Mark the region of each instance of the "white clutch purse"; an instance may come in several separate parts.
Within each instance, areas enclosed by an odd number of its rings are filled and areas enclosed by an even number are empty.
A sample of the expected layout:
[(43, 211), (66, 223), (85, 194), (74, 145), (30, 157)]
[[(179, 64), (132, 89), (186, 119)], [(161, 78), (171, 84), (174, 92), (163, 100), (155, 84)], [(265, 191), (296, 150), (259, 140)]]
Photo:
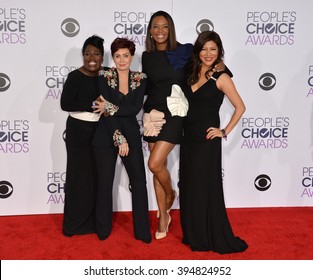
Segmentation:
[(179, 85), (174, 84), (172, 87), (171, 95), (168, 97), (167, 98), (167, 106), (172, 116), (176, 116), (185, 117), (187, 114), (189, 106), (188, 101), (185, 96), (183, 91), (182, 90)]

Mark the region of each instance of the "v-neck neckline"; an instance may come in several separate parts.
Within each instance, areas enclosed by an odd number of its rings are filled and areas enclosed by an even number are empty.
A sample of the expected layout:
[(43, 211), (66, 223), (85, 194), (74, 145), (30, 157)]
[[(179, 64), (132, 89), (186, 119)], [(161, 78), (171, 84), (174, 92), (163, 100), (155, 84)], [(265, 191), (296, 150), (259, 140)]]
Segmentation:
[(204, 83), (194, 91), (193, 92), (192, 86), (190, 87), (191, 89), (192, 94), (194, 94), (198, 91), (211, 80), (211, 75), (210, 78)]

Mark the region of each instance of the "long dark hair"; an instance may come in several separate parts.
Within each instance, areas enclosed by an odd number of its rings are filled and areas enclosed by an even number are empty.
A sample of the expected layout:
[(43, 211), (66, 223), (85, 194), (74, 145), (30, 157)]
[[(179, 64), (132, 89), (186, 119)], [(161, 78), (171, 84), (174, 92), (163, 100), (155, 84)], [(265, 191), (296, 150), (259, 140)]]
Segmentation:
[(190, 64), (188, 66), (188, 85), (192, 85), (199, 81), (199, 75), (201, 68), (201, 61), (199, 57), (199, 55), (205, 43), (209, 41), (211, 41), (215, 42), (218, 48), (218, 56), (216, 60), (214, 62), (212, 66), (205, 74), (205, 75), (207, 79), (209, 75), (209, 72), (213, 69), (216, 64), (222, 61), (223, 61), (224, 55), (224, 50), (220, 36), (215, 32), (213, 31), (204, 31), (199, 34), (199, 35), (194, 44), (193, 53)]
[(152, 14), (148, 25), (146, 38), (145, 45), (146, 49), (148, 52), (156, 50), (156, 46), (150, 32), (154, 18), (158, 17), (159, 16), (163, 16), (166, 20), (168, 22), (168, 26), (169, 30), (167, 44), (167, 50), (172, 51), (170, 50), (175, 50), (180, 43), (176, 41), (176, 34), (174, 22), (172, 18), (167, 12), (161, 10)]

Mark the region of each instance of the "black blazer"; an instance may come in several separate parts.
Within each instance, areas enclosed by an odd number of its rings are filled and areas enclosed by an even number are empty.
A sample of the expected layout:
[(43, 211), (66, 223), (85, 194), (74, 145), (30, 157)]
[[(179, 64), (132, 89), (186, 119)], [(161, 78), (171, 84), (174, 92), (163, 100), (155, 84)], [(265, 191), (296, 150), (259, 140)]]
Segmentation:
[(130, 71), (128, 78), (128, 93), (125, 95), (119, 91), (119, 78), (117, 70), (114, 68), (107, 68), (100, 72), (99, 77), (99, 87), (100, 93), (105, 99), (119, 107), (116, 113), (112, 116), (101, 116), (94, 137), (93, 143), (95, 146), (108, 147), (114, 146), (113, 135), (116, 130), (119, 130), (126, 139), (130, 148), (141, 148), (142, 144), (139, 124), (136, 117), (142, 108), (146, 85), (146, 75), (141, 72), (136, 72)]

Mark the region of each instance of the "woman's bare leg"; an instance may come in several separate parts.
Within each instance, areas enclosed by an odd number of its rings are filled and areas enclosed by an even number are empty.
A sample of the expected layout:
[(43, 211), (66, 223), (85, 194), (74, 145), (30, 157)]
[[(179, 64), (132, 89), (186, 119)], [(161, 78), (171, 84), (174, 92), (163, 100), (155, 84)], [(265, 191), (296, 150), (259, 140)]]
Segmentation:
[(169, 217), (167, 211), (171, 206), (173, 202), (173, 192), (171, 179), (170, 174), (167, 168), (167, 158), (170, 152), (171, 152), (175, 145), (168, 142), (163, 141), (159, 141), (155, 143), (149, 143), (150, 155), (148, 163), (149, 168), (153, 174), (153, 180), (156, 197), (160, 215), (159, 218), (158, 232), (164, 232), (167, 226)]

